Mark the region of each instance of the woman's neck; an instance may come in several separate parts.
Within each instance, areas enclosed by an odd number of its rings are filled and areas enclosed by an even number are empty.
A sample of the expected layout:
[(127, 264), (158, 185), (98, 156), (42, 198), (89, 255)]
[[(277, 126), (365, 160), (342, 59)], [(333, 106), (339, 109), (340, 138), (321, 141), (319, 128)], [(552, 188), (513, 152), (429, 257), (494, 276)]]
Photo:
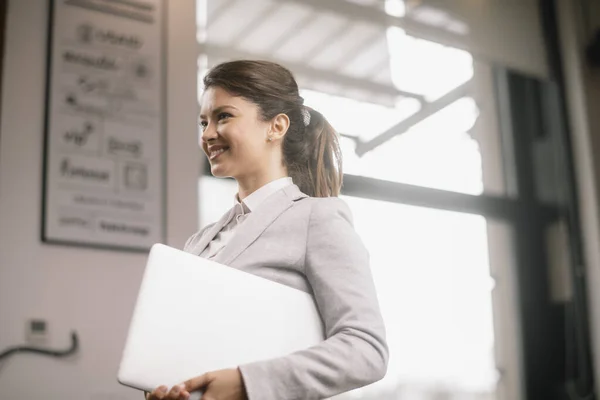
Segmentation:
[(288, 177), (287, 171), (281, 171), (278, 173), (276, 173), (258, 177), (249, 177), (242, 179), (237, 179), (238, 187), (238, 196), (240, 200), (242, 200), (247, 197), (251, 194), (265, 185), (273, 181), (281, 178)]

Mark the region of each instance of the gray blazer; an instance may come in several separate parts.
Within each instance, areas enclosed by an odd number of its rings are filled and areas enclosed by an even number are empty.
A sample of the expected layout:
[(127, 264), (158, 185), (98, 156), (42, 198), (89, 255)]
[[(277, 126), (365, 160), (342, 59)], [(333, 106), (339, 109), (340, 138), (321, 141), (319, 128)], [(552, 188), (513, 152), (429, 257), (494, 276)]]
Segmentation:
[[(384, 327), (369, 265), (368, 253), (353, 227), (351, 213), (345, 202), (338, 198), (312, 198), (302, 193), (296, 185), (291, 185), (270, 196), (240, 225), (228, 244), (214, 259), (215, 261), (313, 294), (324, 324), (327, 339), (317, 346), (280, 358), (239, 366), (250, 400), (293, 400), (322, 399), (378, 381), (384, 376), (387, 368), (388, 354)], [(227, 219), (228, 213), (217, 222), (207, 226), (188, 240), (183, 250), (199, 255), (218, 233)]]

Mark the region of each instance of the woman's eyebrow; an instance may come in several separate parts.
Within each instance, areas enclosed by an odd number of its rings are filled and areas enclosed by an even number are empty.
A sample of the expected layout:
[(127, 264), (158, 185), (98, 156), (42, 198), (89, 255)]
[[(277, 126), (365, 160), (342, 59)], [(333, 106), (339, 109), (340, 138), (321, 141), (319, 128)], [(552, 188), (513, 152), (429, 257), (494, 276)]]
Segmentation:
[[(212, 112), (213, 115), (217, 114), (223, 111), (228, 108), (231, 108), (239, 111), (240, 110), (236, 107), (232, 105), (222, 105), (224, 106), (220, 106), (214, 109)], [(200, 114), (199, 118), (202, 119), (202, 118), (206, 118), (206, 115), (202, 114)]]

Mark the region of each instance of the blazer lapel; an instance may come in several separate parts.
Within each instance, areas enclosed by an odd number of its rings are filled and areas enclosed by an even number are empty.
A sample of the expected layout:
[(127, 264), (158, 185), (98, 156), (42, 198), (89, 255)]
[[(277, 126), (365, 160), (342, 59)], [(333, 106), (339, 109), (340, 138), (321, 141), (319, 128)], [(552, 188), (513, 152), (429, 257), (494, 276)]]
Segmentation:
[(200, 255), (208, 245), (214, 238), (222, 229), (230, 218), (232, 212), (234, 212), (234, 206), (229, 211), (222, 216), (205, 234), (203, 234), (197, 243), (193, 248), (192, 254)]
[(250, 214), (243, 224), (239, 226), (230, 241), (216, 258), (220, 262), (226, 265), (230, 264), (249, 246), (285, 211), (292, 206), (295, 201), (308, 196), (300, 191), (296, 185), (291, 185), (280, 190), (269, 197), (254, 211)]

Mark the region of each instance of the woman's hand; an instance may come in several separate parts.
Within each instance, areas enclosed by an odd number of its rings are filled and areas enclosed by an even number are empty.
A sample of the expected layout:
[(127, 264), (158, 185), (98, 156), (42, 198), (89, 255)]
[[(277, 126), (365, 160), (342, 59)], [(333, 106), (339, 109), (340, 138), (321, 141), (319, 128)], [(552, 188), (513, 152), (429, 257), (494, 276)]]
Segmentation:
[(190, 392), (201, 390), (204, 392), (201, 400), (247, 400), (247, 395), (239, 369), (225, 369), (205, 374), (191, 379), (179, 385), (174, 386), (170, 391), (167, 386), (161, 386), (157, 388), (152, 392), (146, 395), (146, 400), (187, 400), (190, 396)]
[(197, 390), (204, 390), (202, 400), (247, 400), (247, 395), (240, 371), (237, 369), (226, 369), (207, 373), (198, 377), (190, 379), (184, 383), (184, 392), (188, 393)]
[(153, 392), (146, 394), (146, 400), (186, 400), (190, 397), (190, 393), (186, 390), (184, 384), (174, 386), (170, 391), (167, 386), (161, 386), (155, 389)]

